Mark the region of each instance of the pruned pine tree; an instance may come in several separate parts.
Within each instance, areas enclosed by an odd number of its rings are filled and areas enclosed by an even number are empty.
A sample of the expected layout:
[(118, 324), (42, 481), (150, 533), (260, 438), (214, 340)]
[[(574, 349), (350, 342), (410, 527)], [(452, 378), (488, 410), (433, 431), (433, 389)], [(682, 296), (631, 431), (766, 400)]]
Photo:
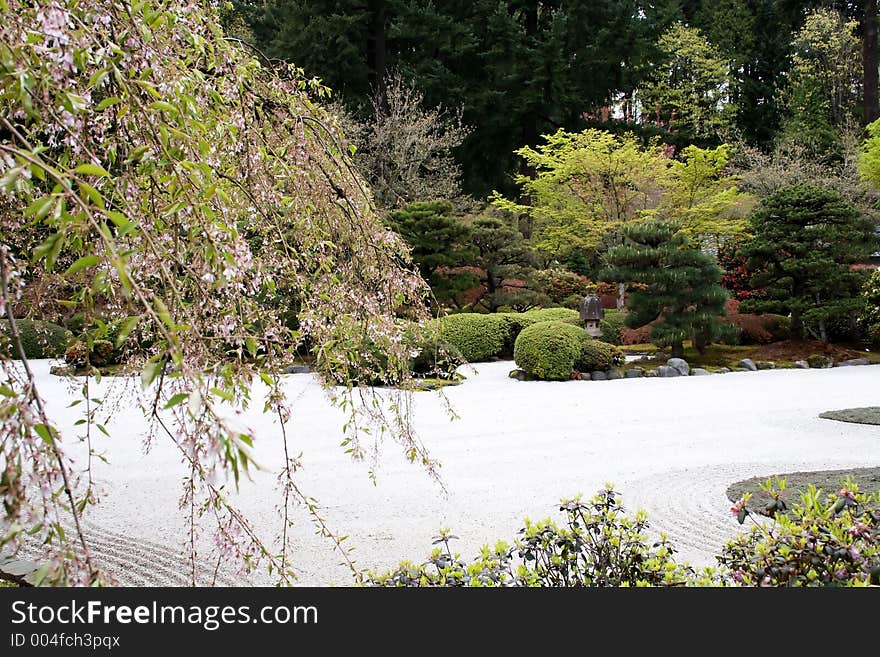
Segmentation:
[(862, 303), (859, 296), (867, 274), (850, 266), (866, 259), (877, 247), (873, 221), (861, 213), (834, 190), (812, 185), (792, 185), (764, 199), (761, 208), (751, 217), (751, 232), (755, 237), (742, 248), (750, 267), (758, 267), (761, 271), (752, 277), (752, 287), (766, 289), (763, 300), (750, 300), (742, 305), (743, 310), (774, 312), (791, 315), (791, 334), (794, 340), (810, 336), (827, 341), (829, 322), (850, 319), (853, 324)]
[(681, 357), (684, 352), (684, 341), (690, 339), (700, 352), (722, 332), (719, 318), (723, 313), (727, 294), (721, 285), (722, 272), (714, 257), (693, 246), (688, 238), (679, 231), (676, 224), (663, 221), (653, 221), (629, 225), (624, 230), (624, 243), (607, 251), (605, 258), (606, 267), (600, 274), (601, 279), (628, 283), (630, 291), (626, 321), (627, 327), (636, 328), (652, 323), (651, 341), (659, 346), (671, 346), (673, 357)]

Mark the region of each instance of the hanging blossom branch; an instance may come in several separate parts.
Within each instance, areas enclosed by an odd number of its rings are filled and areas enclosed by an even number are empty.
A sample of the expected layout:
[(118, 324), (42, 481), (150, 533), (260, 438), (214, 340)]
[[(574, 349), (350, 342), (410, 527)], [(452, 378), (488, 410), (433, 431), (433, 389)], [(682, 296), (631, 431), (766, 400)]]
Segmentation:
[[(123, 0), (0, 0), (5, 20), (0, 27), (0, 241), (8, 255), (8, 280), (19, 281), (22, 291), (56, 289), (68, 311), (82, 314), (86, 347), (105, 337), (111, 320), (130, 369), (140, 372), (151, 433), (147, 446), (163, 436), (177, 447), (185, 473), (180, 505), (187, 509), (192, 582), (201, 528), (210, 519), (217, 551), (251, 569), (263, 563), (285, 583), (292, 578), (288, 548), (289, 506), (302, 504), (339, 549), (342, 541), (329, 530), (315, 503), (296, 484), (285, 431), (281, 488), (284, 522), (280, 551), (263, 539), (215, 483), (238, 479), (254, 465), (249, 453), (255, 437), (227, 421), (224, 414), (248, 407), (254, 381), (263, 380), (273, 401), (264, 411), (280, 413), (280, 365), (296, 350), (311, 350), (320, 376), (350, 417), (347, 440), (354, 457), (378, 456), (378, 441), (369, 450), (360, 446), (362, 428), (378, 426), (401, 444), (407, 456), (436, 477), (436, 465), (412, 431), (406, 391), (383, 396), (364, 384), (378, 379), (409, 389), (411, 348), (403, 336), (407, 322), (424, 323), (426, 286), (411, 264), (407, 247), (378, 221), (367, 189), (339, 144), (345, 143), (333, 117), (319, 106), (329, 92), (291, 66), (270, 67), (224, 38), (212, 8), (163, 0), (134, 5)], [(58, 581), (92, 583), (99, 580), (79, 519), (94, 496), (78, 493), (75, 466), (62, 455), (60, 434), (49, 434), (54, 447), (33, 440), (38, 426), (52, 426), (38, 400), (33, 373), (24, 361), (23, 369), (6, 362), (3, 399), (0, 497), (13, 512), (0, 519), (0, 546), (20, 541), (23, 519), (40, 524), (44, 541), (56, 551), (51, 571)], [(93, 408), (86, 404), (86, 434), (91, 455)], [(72, 520), (79, 549), (68, 540), (62, 526)], [(65, 495), (51, 494), (60, 477)]]

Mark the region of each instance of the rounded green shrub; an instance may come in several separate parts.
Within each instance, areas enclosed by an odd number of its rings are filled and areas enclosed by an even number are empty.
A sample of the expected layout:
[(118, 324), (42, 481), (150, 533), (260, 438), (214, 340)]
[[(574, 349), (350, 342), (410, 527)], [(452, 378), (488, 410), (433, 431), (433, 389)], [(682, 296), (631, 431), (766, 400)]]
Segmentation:
[[(46, 358), (57, 358), (63, 356), (71, 335), (69, 331), (54, 323), (28, 319), (17, 319), (16, 323), (26, 357), (35, 359)], [(13, 342), (9, 319), (0, 319), (0, 353), (14, 359), (19, 357)]]
[(562, 321), (544, 321), (525, 327), (520, 333), (515, 342), (514, 357), (517, 366), (533, 377), (548, 380), (568, 380), (581, 353), (582, 345), (589, 337), (583, 329)]
[(621, 332), (625, 325), (625, 315), (622, 313), (606, 311), (605, 317), (600, 322), (601, 337), (602, 341), (614, 345), (621, 345)]
[(579, 310), (584, 298), (584, 296), (580, 294), (571, 294), (563, 299), (560, 305), (565, 308), (575, 310)]
[(574, 369), (583, 372), (608, 369), (612, 367), (618, 367), (623, 365), (625, 361), (624, 353), (617, 346), (588, 337), (582, 343), (578, 357), (574, 365)]

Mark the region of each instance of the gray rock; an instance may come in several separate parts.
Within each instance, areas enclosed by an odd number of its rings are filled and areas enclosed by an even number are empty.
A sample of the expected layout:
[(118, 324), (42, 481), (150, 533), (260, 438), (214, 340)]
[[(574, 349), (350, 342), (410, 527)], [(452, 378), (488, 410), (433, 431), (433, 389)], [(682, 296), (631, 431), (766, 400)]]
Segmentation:
[(624, 378), (624, 375), (622, 371), (617, 369), (612, 369), (607, 371), (606, 372), (606, 376), (607, 380), (616, 380)]
[(626, 370), (626, 378), (641, 378), (644, 374), (644, 370), (640, 368), (635, 368)]
[(840, 362), (835, 366), (854, 366), (869, 365), (870, 361), (865, 358), (858, 358), (854, 359), (851, 359)]
[(644, 371), (644, 377), (649, 378), (655, 378), (659, 376), (657, 369), (649, 369)]
[(776, 368), (776, 363), (769, 361), (757, 361), (755, 364), (758, 370), (768, 370)]
[(310, 373), (310, 367), (303, 365), (293, 365), (285, 368), (283, 371), (284, 374), (305, 374)]
[(682, 376), (688, 376), (690, 371), (690, 367), (688, 363), (683, 359), (679, 358), (670, 358), (667, 362), (667, 366), (673, 368)]
[(508, 376), (513, 379), (523, 381), (526, 379), (526, 374), (523, 370), (515, 369), (510, 372)]
[(54, 365), (50, 367), (50, 374), (61, 377), (71, 376), (75, 376), (75, 368), (70, 365)]
[(39, 569), (39, 565), (31, 561), (19, 560), (8, 560), (0, 564), (0, 571), (7, 575), (17, 578), (21, 578), (34, 572)]
[(710, 375), (711, 373), (705, 369), (701, 368), (693, 368), (690, 373), (691, 376), (701, 376)]
[(746, 358), (741, 360), (738, 364), (740, 368), (749, 371), (757, 371), (757, 365), (750, 359)]
[(594, 381), (602, 381), (607, 380), (606, 373), (602, 371), (593, 371), (590, 378)]
[(657, 369), (658, 376), (662, 378), (670, 378), (682, 376), (678, 369), (670, 366), (659, 366)]
[(722, 367), (717, 370), (717, 373), (722, 374), (730, 373), (732, 371), (728, 368), (726, 367)]
[(795, 368), (804, 369), (809, 369), (809, 364), (804, 360), (797, 360), (799, 361), (795, 361), (794, 366)]

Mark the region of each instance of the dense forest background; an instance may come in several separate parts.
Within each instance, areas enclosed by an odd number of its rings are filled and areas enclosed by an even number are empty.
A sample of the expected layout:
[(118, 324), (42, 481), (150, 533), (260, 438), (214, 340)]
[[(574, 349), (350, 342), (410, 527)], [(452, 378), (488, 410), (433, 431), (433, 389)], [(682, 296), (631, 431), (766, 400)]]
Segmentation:
[[(368, 117), (375, 95), (382, 96), (389, 73), (395, 73), (423, 94), (425, 106), (461, 111), (461, 122), (472, 129), (453, 154), (461, 167), (463, 191), (480, 199), (495, 189), (511, 192), (514, 174), (523, 166), (514, 150), (537, 144), (542, 134), (591, 126), (616, 131), (633, 130), (645, 137), (661, 134), (666, 142), (711, 146), (735, 139), (768, 151), (784, 137), (795, 135), (825, 156), (836, 152), (841, 129), (851, 122), (864, 124), (877, 118), (877, 2), (805, 2), (790, 0), (642, 1), (634, 0), (515, 1), (347, 0), (237, 0), (225, 14), (226, 30), (243, 36), (269, 57), (290, 61), (322, 80), (356, 117)], [(707, 129), (681, 120), (688, 106), (699, 105), (719, 79), (729, 106), (725, 117)], [(807, 25), (807, 15), (818, 9), (831, 9), (839, 18), (839, 31), (821, 33), (827, 26)]]

